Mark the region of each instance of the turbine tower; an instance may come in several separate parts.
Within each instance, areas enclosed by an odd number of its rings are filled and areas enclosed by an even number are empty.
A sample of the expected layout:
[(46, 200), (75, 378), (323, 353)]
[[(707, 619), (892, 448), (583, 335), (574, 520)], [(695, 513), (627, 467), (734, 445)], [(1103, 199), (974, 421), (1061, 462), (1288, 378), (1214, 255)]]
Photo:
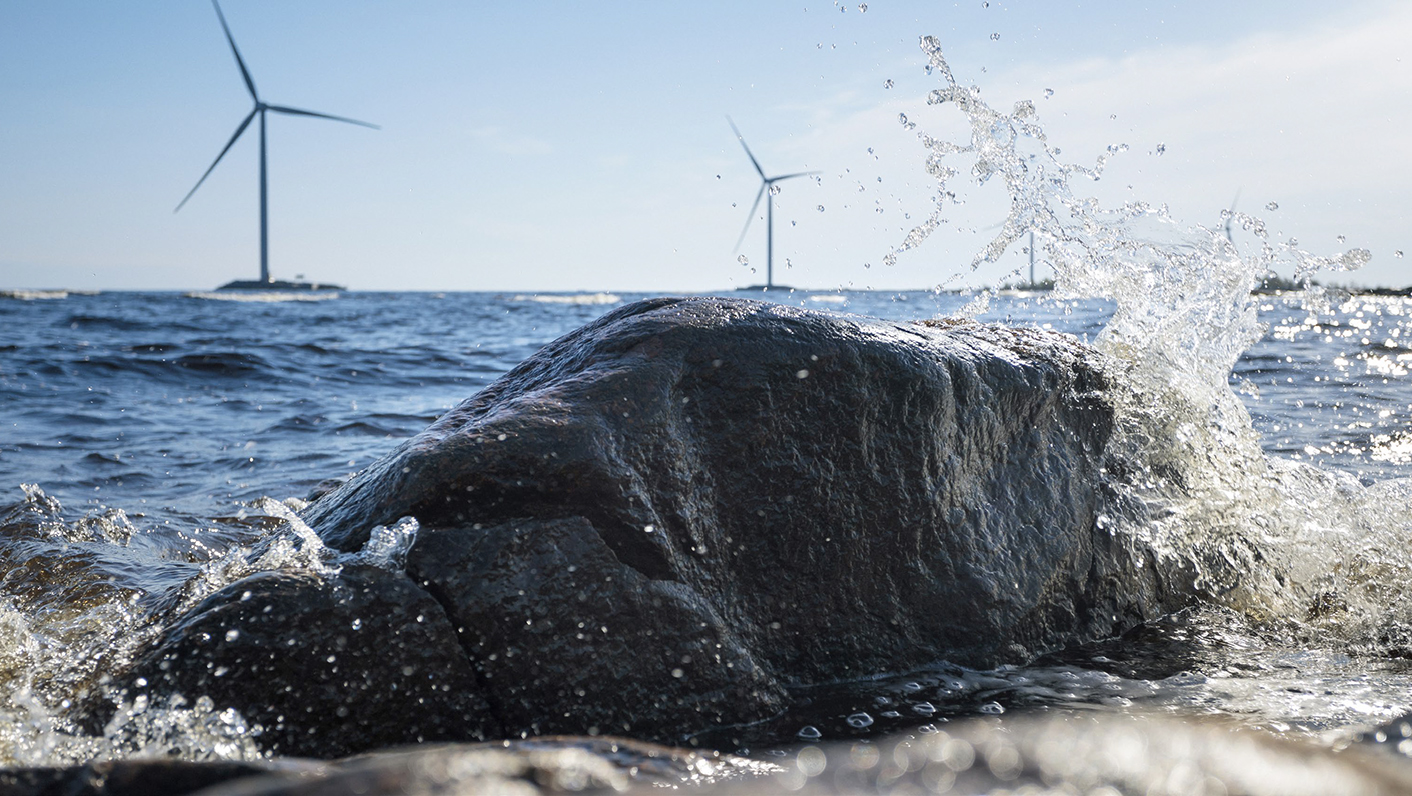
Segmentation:
[(738, 252), (761, 200), (768, 192), (770, 198), (767, 201), (767, 278), (765, 289), (768, 290), (774, 287), (772, 275), (772, 212), (774, 185), (779, 182), (796, 177), (815, 175), (817, 171), (794, 173), (771, 177), (766, 176), (758, 161), (748, 147), (733, 120), (727, 117), (729, 123), (762, 181), (761, 187), (753, 204), (745, 226), (736, 247)]
[[(377, 125), (349, 118), (290, 107), (265, 103), (259, 96), (252, 78), (240, 54), (217, 1), (211, 0), (245, 84), (254, 103), (254, 107), (238, 126), (231, 138), (196, 184), (175, 209), (174, 213), (181, 209), (258, 115), (260, 139), (259, 148), (260, 238), (260, 279), (258, 285), (233, 281), (228, 287), (272, 285), (268, 264), (267, 169), (266, 160), (266, 114), (270, 111), (281, 114), (313, 117), (349, 123), (380, 130)], [(300, 285), (289, 283), (296, 287)]]
[(1232, 227), (1234, 219), (1235, 208), (1239, 198), (1242, 189), (1238, 189), (1231, 204), (1225, 220), (1224, 229), (1225, 236), (1229, 243), (1233, 244)]

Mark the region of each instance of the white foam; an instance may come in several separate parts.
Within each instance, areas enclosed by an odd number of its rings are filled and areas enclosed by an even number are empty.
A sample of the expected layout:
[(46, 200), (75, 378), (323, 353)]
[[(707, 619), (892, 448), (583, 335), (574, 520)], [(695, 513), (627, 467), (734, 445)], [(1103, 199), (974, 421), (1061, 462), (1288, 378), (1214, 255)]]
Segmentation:
[(337, 299), (341, 295), (335, 291), (282, 292), (248, 291), (195, 291), (184, 294), (187, 298), (221, 301), (259, 303), (306, 302), (313, 302)]

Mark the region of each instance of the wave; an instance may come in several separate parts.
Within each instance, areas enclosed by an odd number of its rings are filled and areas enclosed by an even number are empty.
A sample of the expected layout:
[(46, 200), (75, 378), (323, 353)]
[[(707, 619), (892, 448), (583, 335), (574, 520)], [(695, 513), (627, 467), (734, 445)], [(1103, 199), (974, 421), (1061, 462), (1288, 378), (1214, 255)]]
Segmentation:
[(188, 298), (204, 300), (252, 303), (314, 302), (331, 300), (339, 298), (339, 292), (274, 292), (214, 291), (194, 291), (183, 294)]
[(600, 292), (596, 293), (568, 294), (516, 294), (508, 300), (519, 302), (533, 302), (557, 304), (582, 305), (604, 305), (622, 303), (621, 297), (611, 293)]
[(16, 289), (5, 289), (0, 291), (0, 298), (20, 300), (60, 300), (68, 297), (70, 291), (64, 290), (38, 290)]

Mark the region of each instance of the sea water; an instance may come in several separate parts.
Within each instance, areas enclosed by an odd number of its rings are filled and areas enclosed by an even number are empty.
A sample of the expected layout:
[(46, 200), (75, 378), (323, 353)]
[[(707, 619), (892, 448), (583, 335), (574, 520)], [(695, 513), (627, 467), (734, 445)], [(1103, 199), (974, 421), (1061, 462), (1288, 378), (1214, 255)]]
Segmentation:
[[(1315, 255), (1270, 240), (1260, 219), (1242, 214), (1186, 226), (1145, 202), (1104, 209), (1084, 194), (1082, 182), (1101, 174), (1106, 153), (1084, 167), (1065, 162), (1048, 142), (1031, 102), (998, 112), (955, 79), (935, 40), (922, 39), (924, 56), (939, 85), (928, 101), (969, 121), (969, 140), (938, 140), (909, 118), (938, 186), (935, 211), (888, 258), (915, 256), (965, 184), (1000, 181), (1011, 195), (1011, 214), (976, 262), (993, 261), (1035, 231), (1039, 258), (1057, 277), (1054, 291), (948, 292), (946, 285), (903, 292), (777, 291), (752, 296), (809, 308), (907, 321), (953, 315), (1055, 329), (1087, 341), (1114, 378), (1118, 417), (1101, 525), (1119, 544), (1193, 580), (1202, 605), (1120, 638), (1057, 652), (1026, 666), (979, 672), (946, 664), (802, 691), (788, 713), (757, 727), (696, 741), (759, 749), (790, 741), (927, 732), (962, 714), (1004, 716), (1058, 707), (1200, 716), (1333, 744), (1412, 707), (1412, 613), (1406, 591), (1412, 564), (1406, 541), (1412, 523), (1412, 300), (1321, 291), (1251, 296), (1263, 272), (1282, 262), (1302, 275), (1357, 267), (1368, 255), (1360, 249)], [(0, 297), (0, 489), (9, 491), (0, 513), (0, 764), (51, 764), (141, 754), (236, 758), (260, 754), (242, 717), (201, 698), (126, 705), (101, 731), (74, 724), (75, 704), (160, 629), (153, 618), (259, 569), (294, 567), (333, 573), (349, 559), (324, 547), (296, 515), (319, 483), (358, 471), (548, 342), (639, 295), (494, 293), (190, 294), (45, 292)], [(362, 559), (392, 567), (415, 537), (415, 525), (375, 533)], [(1222, 234), (1228, 219), (1245, 236), (1238, 246)]]

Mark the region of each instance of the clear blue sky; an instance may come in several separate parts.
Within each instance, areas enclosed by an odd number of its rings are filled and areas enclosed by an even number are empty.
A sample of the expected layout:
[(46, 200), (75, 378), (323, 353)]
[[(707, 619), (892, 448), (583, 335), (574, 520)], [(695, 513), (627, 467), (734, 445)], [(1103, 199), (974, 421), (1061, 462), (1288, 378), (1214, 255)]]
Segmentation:
[[(880, 261), (929, 210), (930, 187), (917, 138), (896, 124), (899, 110), (941, 132), (955, 109), (927, 109), (923, 98), (938, 80), (924, 74), (918, 36), (937, 35), (960, 82), (979, 85), (996, 108), (1033, 98), (1052, 140), (1075, 162), (1089, 163), (1110, 144), (1130, 145), (1093, 190), (1105, 204), (1136, 198), (1167, 204), (1180, 220), (1213, 226), (1239, 189), (1241, 206), (1319, 254), (1363, 245), (1375, 258), (1356, 278), (1367, 284), (1408, 285), (1412, 248), (1412, 52), (1412, 10), (1404, 3), (1246, 2), (868, 2), (750, 2), (513, 3), (226, 0), (222, 7), (262, 96), (272, 102), (372, 121), (383, 130), (278, 115), (269, 119), (272, 272), (370, 289), (707, 291), (761, 280), (765, 224), (757, 218), (738, 255), (734, 248), (759, 183), (724, 119), (731, 114), (768, 172), (819, 170), (822, 178), (783, 183), (775, 218), (777, 280), (810, 287), (926, 288), (963, 269), (984, 240), (965, 231), (943, 230), (888, 269)], [(250, 103), (209, 1), (0, 0), (0, 287), (205, 289), (258, 271), (257, 138), (252, 126), (180, 214), (172, 212), (249, 110)], [(998, 185), (973, 190), (971, 225), (981, 228), (1005, 218)]]

